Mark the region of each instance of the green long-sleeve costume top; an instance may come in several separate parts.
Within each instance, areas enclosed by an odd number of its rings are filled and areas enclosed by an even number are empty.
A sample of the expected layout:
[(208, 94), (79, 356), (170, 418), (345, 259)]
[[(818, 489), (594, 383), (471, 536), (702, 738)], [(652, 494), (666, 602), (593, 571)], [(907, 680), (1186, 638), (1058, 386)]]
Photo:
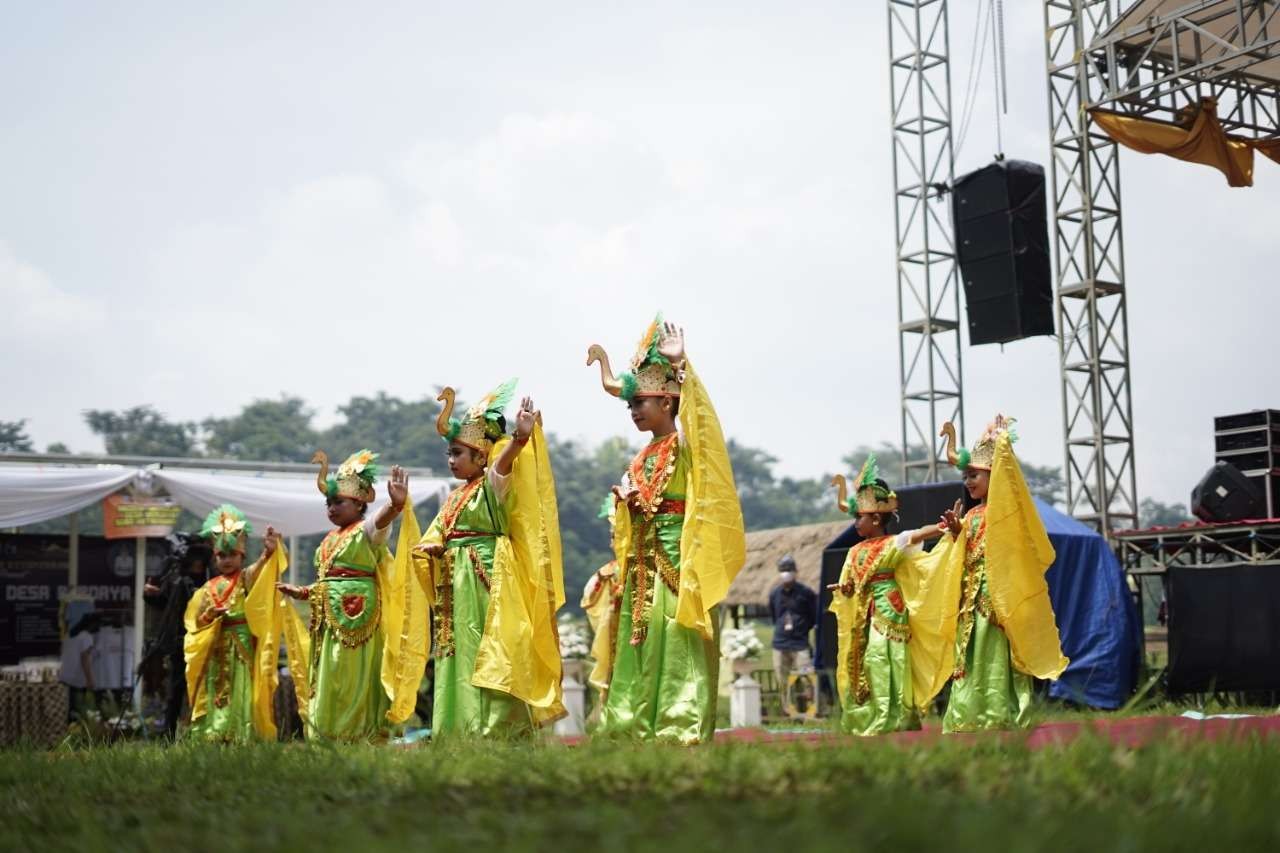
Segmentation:
[(623, 482), (623, 493), (636, 492), (636, 502), (617, 509), (630, 513), (630, 535), (623, 564), (623, 597), (618, 620), (615, 661), (601, 722), (600, 733), (689, 744), (710, 741), (714, 733), (718, 684), (719, 652), (715, 639), (705, 639), (699, 631), (678, 624), (675, 617), (681, 570), (681, 541), (685, 520), (685, 495), (691, 456), (677, 433), (652, 441), (633, 461)]

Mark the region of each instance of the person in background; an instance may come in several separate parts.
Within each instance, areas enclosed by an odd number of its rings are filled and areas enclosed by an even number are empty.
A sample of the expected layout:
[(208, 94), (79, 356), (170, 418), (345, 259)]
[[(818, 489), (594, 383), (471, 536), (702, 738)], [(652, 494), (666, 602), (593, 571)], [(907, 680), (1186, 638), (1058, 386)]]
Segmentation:
[(61, 649), (61, 663), (59, 680), (68, 686), (71, 692), (70, 708), (73, 715), (79, 711), (84, 703), (85, 691), (93, 692), (95, 688), (92, 658), (95, 634), (100, 620), (100, 614), (91, 611), (80, 618), (63, 641)]
[(779, 689), (785, 691), (788, 678), (791, 673), (813, 670), (809, 638), (810, 632), (815, 626), (818, 603), (816, 591), (797, 581), (795, 559), (788, 553), (778, 560), (779, 582), (769, 594), (769, 610), (774, 629), (772, 643), (774, 667)]
[(174, 740), (187, 692), (184, 655), (185, 626), (183, 616), (195, 589), (205, 583), (212, 558), (211, 548), (198, 533), (179, 533), (170, 537), (170, 551), (164, 573), (157, 583), (148, 582), (143, 589), (147, 603), (163, 608), (156, 633), (145, 657), (160, 655), (167, 661), (165, 718), (164, 725), (166, 736), (170, 741)]

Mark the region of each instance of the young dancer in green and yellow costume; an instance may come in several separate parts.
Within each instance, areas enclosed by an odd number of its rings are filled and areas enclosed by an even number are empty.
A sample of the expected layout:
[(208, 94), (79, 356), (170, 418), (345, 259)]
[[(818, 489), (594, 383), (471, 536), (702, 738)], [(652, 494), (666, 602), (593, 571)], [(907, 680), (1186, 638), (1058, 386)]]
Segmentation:
[(683, 332), (659, 317), (645, 331), (629, 371), (615, 378), (604, 350), (596, 344), (588, 350), (588, 365), (599, 361), (605, 391), (626, 401), (633, 424), (653, 438), (633, 460), (615, 493), (614, 551), (625, 581), (612, 674), (599, 732), (606, 734), (690, 744), (711, 741), (715, 727), (719, 661), (719, 605), (746, 558), (743, 522), (726, 445), (711, 401), (685, 354)]
[(436, 665), (432, 738), (466, 735), (519, 737), (563, 716), (560, 655), (555, 613), (564, 601), (559, 531), (554, 485), (540, 415), (526, 397), (518, 410), (514, 437), (506, 437), (503, 411), (514, 393), (514, 378), (484, 397), (460, 419), (451, 418), (455, 391), (445, 387), (440, 397), (444, 404), (436, 429), (448, 442), (448, 462), (452, 475), (465, 482), (447, 498), (413, 552), (415, 566), (433, 610)]
[(954, 427), (948, 422), (944, 427), (949, 461), (963, 472), (966, 491), (979, 503), (962, 516), (960, 504), (946, 513), (939, 527), (947, 529), (948, 535), (929, 556), (927, 603), (912, 612), (912, 622), (923, 621), (953, 641), (943, 645), (924, 701), (931, 700), (951, 677), (951, 691), (943, 722), (944, 732), (960, 732), (1027, 725), (1032, 698), (1032, 678), (1056, 679), (1066, 667), (1044, 574), (1055, 556), (1013, 450), (1013, 420), (997, 416), (970, 450), (957, 451)]
[(251, 566), (244, 567), (250, 523), (236, 507), (226, 504), (216, 508), (206, 517), (200, 533), (211, 540), (217, 574), (196, 591), (185, 613), (186, 631), (184, 642), (188, 696), (191, 712), (191, 736), (198, 739), (228, 742), (258, 738), (272, 740), (276, 738), (272, 701), (277, 681), (277, 628), (274, 615), (278, 599), (274, 584), (287, 563), (276, 532), (268, 527), (262, 554)]
[(871, 735), (920, 728), (912, 677), (911, 652), (913, 633), (902, 585), (914, 583), (912, 557), (919, 552), (919, 538), (909, 531), (890, 537), (885, 530), (898, 511), (898, 497), (880, 477), (875, 455), (870, 453), (855, 481), (855, 494), (849, 498), (843, 476), (832, 479), (839, 488), (838, 507), (855, 518), (856, 529), (862, 539), (849, 550), (838, 583), (832, 586), (831, 612), (837, 616), (838, 633), (837, 684), (842, 710), (839, 728), (848, 734)]
[[(426, 661), (427, 619), (425, 596), (413, 577), (408, 553), (419, 532), (409, 499), (407, 474), (399, 466), (393, 467), (387, 489), (389, 502), (370, 518), (366, 508), (375, 500), (376, 454), (363, 449), (346, 459), (332, 476), (326, 454), (318, 451), (313, 461), (321, 463), (316, 485), (324, 496), (329, 519), (334, 525), (315, 552), (316, 581), (309, 587), (279, 585), (287, 594), (310, 602), (310, 625), (305, 631), (291, 607), (283, 626), (308, 739), (346, 741), (382, 740), (412, 713)], [(392, 522), (403, 512), (396, 557), (387, 548)]]

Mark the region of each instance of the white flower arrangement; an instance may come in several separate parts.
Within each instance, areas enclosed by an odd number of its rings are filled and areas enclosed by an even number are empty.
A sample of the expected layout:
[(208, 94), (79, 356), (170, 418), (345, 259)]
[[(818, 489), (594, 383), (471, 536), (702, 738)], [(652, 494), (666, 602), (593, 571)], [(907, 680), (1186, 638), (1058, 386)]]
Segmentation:
[(563, 659), (580, 660), (588, 658), (590, 654), (590, 641), (587, 631), (582, 625), (562, 620), (559, 626), (559, 638), (560, 654)]
[(730, 661), (759, 659), (763, 651), (763, 646), (753, 629), (749, 628), (725, 629), (722, 635), (721, 644), (722, 656)]

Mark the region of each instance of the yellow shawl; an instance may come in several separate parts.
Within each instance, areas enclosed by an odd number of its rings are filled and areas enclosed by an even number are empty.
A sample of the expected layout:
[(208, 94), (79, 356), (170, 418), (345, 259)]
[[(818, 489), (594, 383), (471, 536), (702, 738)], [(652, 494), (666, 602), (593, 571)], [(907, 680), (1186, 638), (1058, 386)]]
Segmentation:
[[(728, 452), (715, 410), (691, 363), (686, 362), (686, 375), (682, 388), (679, 417), (685, 443), (689, 450), (690, 465), (687, 477), (685, 518), (681, 537), (680, 586), (676, 609), (676, 621), (682, 626), (697, 630), (708, 640), (714, 639), (717, 628), (712, 611), (725, 597), (731, 583), (745, 562), (745, 530)], [(625, 566), (631, 539), (630, 512), (619, 511), (615, 517), (614, 550), (620, 567)]]

